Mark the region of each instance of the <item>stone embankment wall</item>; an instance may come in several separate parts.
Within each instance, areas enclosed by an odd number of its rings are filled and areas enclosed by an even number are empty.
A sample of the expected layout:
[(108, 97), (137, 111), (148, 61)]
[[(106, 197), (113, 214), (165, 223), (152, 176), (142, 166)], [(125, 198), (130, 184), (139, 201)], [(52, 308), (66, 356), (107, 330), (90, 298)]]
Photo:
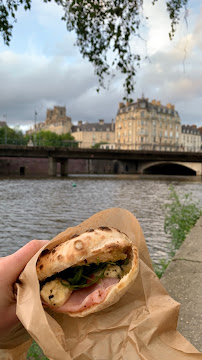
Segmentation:
[[(110, 174), (135, 173), (136, 171), (135, 164), (128, 165), (127, 163), (114, 160), (96, 160), (74, 159), (68, 159), (68, 174)], [(15, 157), (17, 158), (2, 157), (0, 160), (0, 176), (13, 176), (17, 175), (34, 176), (48, 176), (48, 169), (49, 165), (48, 163), (48, 159), (44, 158), (27, 158)], [(57, 173), (60, 174), (60, 165), (58, 162), (57, 167)]]
[(178, 329), (183, 336), (188, 340), (202, 353), (202, 216), (201, 216), (179, 249), (163, 275), (161, 281), (163, 285), (171, 296), (174, 299), (181, 304), (178, 325)]

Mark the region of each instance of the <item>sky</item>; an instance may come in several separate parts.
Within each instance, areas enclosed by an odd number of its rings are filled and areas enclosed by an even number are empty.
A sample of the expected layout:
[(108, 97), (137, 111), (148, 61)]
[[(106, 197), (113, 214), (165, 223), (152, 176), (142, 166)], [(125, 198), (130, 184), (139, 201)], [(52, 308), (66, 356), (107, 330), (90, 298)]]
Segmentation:
[[(45, 3), (41, 0), (33, 0), (31, 11), (26, 11), (22, 8), (17, 11), (17, 21), (14, 25), (13, 34), (10, 46), (5, 45), (1, 37), (0, 42), (0, 121), (7, 121), (8, 126), (17, 127), (25, 131), (34, 125), (36, 112), (36, 122), (45, 121), (47, 109), (56, 106), (66, 106), (66, 114), (71, 117), (74, 124), (81, 120), (85, 122), (98, 122), (99, 118), (109, 122), (116, 117), (119, 102), (123, 102), (124, 92), (122, 75), (118, 73), (110, 82), (106, 81), (107, 89), (102, 89), (97, 94), (98, 79), (94, 72), (93, 65), (83, 58), (75, 44), (77, 36), (72, 32), (67, 31), (65, 22), (61, 20), (63, 9), (54, 3)], [(131, 48), (141, 54), (142, 60), (136, 76), (135, 90), (131, 97), (135, 100), (143, 95), (150, 100), (161, 100), (162, 106), (172, 102), (179, 114), (182, 124), (202, 126), (202, 4), (197, 0), (190, 0), (187, 9), (187, 21), (185, 20), (183, 11), (174, 39), (169, 41), (170, 22), (165, 5), (166, 1), (160, 0), (153, 6), (150, 0), (144, 0), (144, 14), (150, 18), (143, 22), (140, 32), (142, 40), (136, 38), (131, 41)]]

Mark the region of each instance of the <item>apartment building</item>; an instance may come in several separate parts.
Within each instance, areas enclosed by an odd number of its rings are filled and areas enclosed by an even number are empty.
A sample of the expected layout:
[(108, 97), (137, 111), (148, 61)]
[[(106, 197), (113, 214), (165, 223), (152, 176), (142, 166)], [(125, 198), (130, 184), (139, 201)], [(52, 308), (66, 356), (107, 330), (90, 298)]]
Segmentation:
[(90, 148), (96, 144), (110, 144), (114, 143), (115, 139), (114, 123), (113, 119), (111, 123), (105, 123), (103, 119), (100, 119), (99, 122), (95, 123), (84, 123), (81, 121), (78, 122), (78, 125), (73, 125), (71, 129), (71, 134), (74, 138), (79, 144), (79, 147), (86, 148)]
[(181, 123), (179, 115), (173, 104), (162, 105), (160, 101), (152, 100), (151, 102), (143, 96), (135, 102), (131, 103), (120, 103), (116, 118), (115, 135), (115, 143), (117, 149), (142, 150), (152, 150), (173, 151), (180, 150), (181, 146)]
[(197, 129), (196, 125), (182, 125), (182, 132), (181, 141), (181, 145), (184, 151), (197, 152), (201, 150), (201, 134), (200, 129)]
[(66, 116), (66, 107), (56, 106), (55, 105), (53, 109), (47, 109), (46, 118), (45, 122), (36, 123), (33, 128), (27, 131), (28, 134), (32, 134), (32, 133), (41, 131), (41, 130), (54, 132), (55, 133), (59, 135), (71, 132), (71, 125), (72, 127), (71, 117)]

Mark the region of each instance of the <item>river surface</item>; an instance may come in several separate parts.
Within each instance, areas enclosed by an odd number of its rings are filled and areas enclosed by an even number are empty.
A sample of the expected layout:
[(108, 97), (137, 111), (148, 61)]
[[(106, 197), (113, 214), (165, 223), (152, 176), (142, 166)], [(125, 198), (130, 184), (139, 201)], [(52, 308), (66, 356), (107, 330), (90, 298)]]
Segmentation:
[(179, 177), (123, 175), (115, 175), (113, 176), (70, 176), (66, 178), (44, 178), (40, 179), (18, 178), (0, 178), (0, 256), (5, 256), (11, 254), (32, 239), (50, 239), (68, 227), (77, 225), (99, 211), (114, 207), (122, 207), (133, 213), (137, 218), (143, 230), (152, 261), (157, 264), (163, 258), (168, 258), (170, 238), (164, 232), (164, 222), (165, 216), (164, 205), (169, 202), (170, 191), (168, 186), (173, 185), (178, 194), (192, 193), (192, 198), (202, 206), (202, 186), (201, 177)]

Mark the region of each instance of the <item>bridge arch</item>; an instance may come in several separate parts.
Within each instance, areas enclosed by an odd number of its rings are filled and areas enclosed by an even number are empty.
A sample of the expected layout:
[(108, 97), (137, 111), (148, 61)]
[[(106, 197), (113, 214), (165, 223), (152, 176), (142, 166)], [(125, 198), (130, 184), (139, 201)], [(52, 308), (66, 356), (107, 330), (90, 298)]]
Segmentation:
[(200, 174), (197, 167), (195, 165), (197, 164), (187, 163), (173, 162), (165, 161), (167, 162), (160, 161), (162, 162), (152, 162), (144, 164), (142, 164), (141, 169), (141, 173), (145, 174), (149, 174), (170, 175), (187, 175), (194, 176)]

